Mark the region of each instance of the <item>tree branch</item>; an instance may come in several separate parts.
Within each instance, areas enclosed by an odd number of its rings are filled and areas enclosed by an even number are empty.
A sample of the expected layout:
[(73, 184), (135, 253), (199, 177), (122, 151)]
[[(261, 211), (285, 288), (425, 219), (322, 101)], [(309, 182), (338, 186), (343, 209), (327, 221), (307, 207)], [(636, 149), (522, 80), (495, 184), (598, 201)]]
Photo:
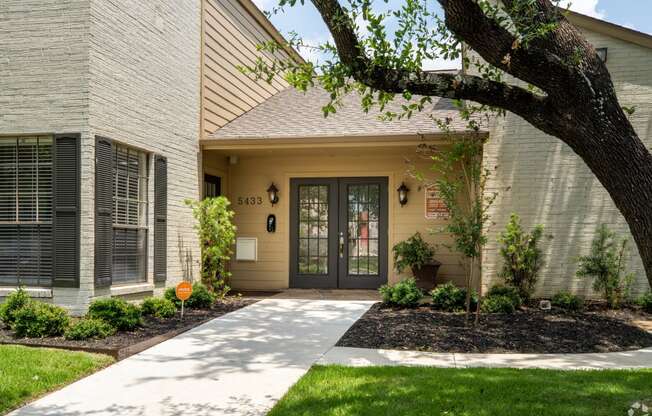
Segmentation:
[[(336, 0), (312, 0), (332, 34), (341, 62), (351, 70), (351, 76), (359, 82), (373, 89), (391, 93), (399, 93), (408, 92), (415, 95), (434, 96), (475, 101), (481, 104), (502, 108), (521, 116), (545, 132), (553, 134), (553, 126), (546, 114), (554, 110), (547, 97), (538, 96), (520, 87), (481, 78), (476, 76), (447, 74), (422, 71), (407, 71), (374, 65), (365, 54), (361, 47), (351, 19)], [(442, 0), (442, 4), (447, 4), (452, 1)]]

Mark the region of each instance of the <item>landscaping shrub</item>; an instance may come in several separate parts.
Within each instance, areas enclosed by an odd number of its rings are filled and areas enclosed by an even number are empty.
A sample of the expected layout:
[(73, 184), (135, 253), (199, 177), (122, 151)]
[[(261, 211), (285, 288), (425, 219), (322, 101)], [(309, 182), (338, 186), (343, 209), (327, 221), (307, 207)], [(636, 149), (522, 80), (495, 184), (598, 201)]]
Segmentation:
[(174, 303), (168, 299), (164, 298), (157, 298), (152, 297), (145, 299), (141, 306), (141, 310), (143, 315), (149, 315), (154, 316), (158, 318), (168, 318), (173, 317), (176, 313), (176, 307)]
[[(231, 275), (227, 267), (233, 251), (233, 246), (235, 242), (236, 228), (232, 221), (235, 212), (230, 209), (230, 202), (225, 196), (206, 198), (200, 201), (186, 200), (186, 204), (191, 207), (196, 223), (194, 227), (197, 233), (201, 249), (201, 273), (202, 281), (207, 287), (209, 292), (220, 298), (224, 298), (230, 289), (226, 282)], [(202, 306), (190, 306), (196, 308), (209, 307), (203, 302)]]
[(630, 287), (635, 277), (634, 273), (626, 273), (625, 265), (628, 254), (628, 238), (621, 239), (604, 224), (597, 229), (597, 234), (592, 242), (590, 255), (579, 257), (579, 265), (576, 276), (593, 278), (593, 290), (601, 292), (609, 307), (618, 308), (628, 299)]
[[(438, 286), (430, 292), (432, 300), (432, 306), (434, 309), (448, 312), (457, 312), (465, 310), (466, 296), (466, 289), (457, 287), (452, 282), (448, 282)], [(471, 310), (475, 310), (477, 303), (477, 295), (474, 291), (471, 295)]]
[(561, 291), (553, 296), (551, 301), (552, 305), (569, 311), (579, 311), (583, 309), (584, 303), (583, 299), (567, 291)]
[(9, 294), (5, 300), (5, 302), (0, 305), (0, 319), (7, 327), (11, 327), (15, 319), (15, 313), (30, 302), (30, 298), (26, 291), (22, 288), (19, 288), (18, 290)]
[(21, 337), (40, 338), (48, 336), (59, 336), (63, 334), (68, 327), (70, 319), (66, 310), (58, 306), (35, 301), (30, 301), (14, 313), (14, 321), (12, 327), (17, 337)]
[(413, 307), (417, 306), (419, 301), (423, 296), (423, 292), (417, 287), (415, 279), (411, 278), (399, 282), (393, 285), (383, 285), (378, 289), (382, 296), (383, 302), (390, 305), (404, 307)]
[(141, 325), (141, 310), (136, 306), (128, 303), (124, 300), (119, 298), (108, 298), (106, 299), (97, 299), (90, 304), (88, 314), (89, 318), (99, 319), (109, 324), (118, 330), (123, 331), (127, 331), (132, 330)]
[(650, 313), (652, 314), (652, 292), (648, 292), (640, 297), (637, 302), (642, 308), (645, 312)]
[(205, 309), (210, 308), (217, 299), (217, 295), (209, 291), (207, 287), (203, 284), (199, 282), (195, 282), (193, 285), (193, 289), (192, 293), (190, 297), (185, 304), (190, 308), (201, 309)]
[(519, 294), (519, 289), (511, 286), (499, 285), (495, 285), (488, 291), (486, 295), (487, 297), (504, 296), (509, 297), (515, 309), (517, 309), (523, 304), (523, 300)]
[(89, 318), (85, 318), (78, 321), (72, 325), (66, 330), (64, 335), (67, 340), (72, 340), (103, 339), (115, 333), (116, 329), (108, 323), (100, 319)]
[(509, 314), (514, 313), (515, 309), (514, 305), (513, 300), (510, 296), (502, 295), (495, 295), (491, 296), (488, 296), (483, 299), (481, 308), (482, 312), (487, 313), (502, 313)]
[[(193, 288), (191, 296), (185, 303), (185, 307), (200, 309), (205, 309), (210, 308), (219, 296), (211, 292), (210, 292), (206, 286), (199, 282), (193, 283)], [(173, 302), (177, 308), (181, 308), (181, 301), (176, 296), (174, 286), (166, 289), (164, 294), (164, 298)]]
[(544, 229), (542, 225), (535, 226), (531, 233), (525, 233), (522, 228), (518, 215), (512, 213), (509, 221), (504, 232), (502, 232), (498, 240), (501, 245), (499, 252), (503, 260), (503, 266), (498, 275), (504, 279), (508, 286), (512, 286), (518, 289), (518, 293), (523, 300), (529, 300), (533, 292), (537, 279), (537, 275), (542, 265), (542, 252), (537, 245), (542, 238)]

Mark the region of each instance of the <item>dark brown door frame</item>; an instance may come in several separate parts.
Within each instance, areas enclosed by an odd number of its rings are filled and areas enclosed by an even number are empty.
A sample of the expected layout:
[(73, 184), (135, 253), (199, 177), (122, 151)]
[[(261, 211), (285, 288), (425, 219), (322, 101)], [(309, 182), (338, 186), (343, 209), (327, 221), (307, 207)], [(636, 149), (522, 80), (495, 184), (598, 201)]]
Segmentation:
[[(290, 222), (289, 226), (290, 236), (290, 266), (289, 287), (294, 288), (343, 288), (374, 289), (387, 282), (388, 274), (388, 177), (356, 177), (354, 178), (294, 178), (290, 180)], [(373, 276), (348, 274), (348, 196), (347, 192), (348, 186), (356, 184), (380, 184), (379, 205), (379, 274)], [(299, 212), (299, 185), (329, 185), (328, 240), (329, 254), (327, 275), (298, 274), (299, 226), (298, 216)], [(344, 232), (344, 245), (340, 247), (339, 231)], [(339, 250), (343, 252), (342, 257)]]

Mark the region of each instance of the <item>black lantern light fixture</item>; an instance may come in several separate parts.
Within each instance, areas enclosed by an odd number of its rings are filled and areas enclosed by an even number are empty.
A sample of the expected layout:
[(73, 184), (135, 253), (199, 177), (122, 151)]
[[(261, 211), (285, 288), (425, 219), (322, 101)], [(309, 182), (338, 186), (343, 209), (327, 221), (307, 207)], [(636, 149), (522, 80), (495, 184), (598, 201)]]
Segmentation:
[(269, 201), (270, 201), (272, 205), (278, 203), (279, 199), (278, 193), (279, 191), (273, 182), (267, 190), (267, 192), (269, 197)]
[(397, 189), (399, 201), (400, 205), (403, 206), (408, 202), (408, 195), (409, 189), (403, 182), (400, 187)]

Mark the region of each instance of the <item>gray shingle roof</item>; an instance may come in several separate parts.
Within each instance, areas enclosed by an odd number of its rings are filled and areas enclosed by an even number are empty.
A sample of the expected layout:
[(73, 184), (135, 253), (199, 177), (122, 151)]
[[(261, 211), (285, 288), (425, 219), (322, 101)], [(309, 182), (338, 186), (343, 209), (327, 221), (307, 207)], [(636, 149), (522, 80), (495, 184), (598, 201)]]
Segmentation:
[[(343, 106), (337, 108), (337, 112), (325, 118), (321, 109), (329, 100), (329, 95), (323, 88), (313, 87), (305, 93), (289, 88), (278, 93), (256, 107), (227, 124), (208, 137), (212, 139), (230, 140), (239, 139), (276, 139), (322, 137), (405, 135), (418, 134), (432, 134), (442, 132), (430, 116), (440, 119), (451, 118), (451, 131), (467, 131), (466, 122), (460, 119), (458, 111), (454, 108), (450, 100), (433, 97), (433, 103), (428, 105), (425, 112), (416, 113), (409, 119), (383, 121), (378, 119), (379, 112), (375, 109), (366, 114), (361, 110), (359, 94), (353, 93), (343, 98)], [(388, 106), (387, 110), (400, 112), (401, 105), (406, 101), (398, 97)]]

